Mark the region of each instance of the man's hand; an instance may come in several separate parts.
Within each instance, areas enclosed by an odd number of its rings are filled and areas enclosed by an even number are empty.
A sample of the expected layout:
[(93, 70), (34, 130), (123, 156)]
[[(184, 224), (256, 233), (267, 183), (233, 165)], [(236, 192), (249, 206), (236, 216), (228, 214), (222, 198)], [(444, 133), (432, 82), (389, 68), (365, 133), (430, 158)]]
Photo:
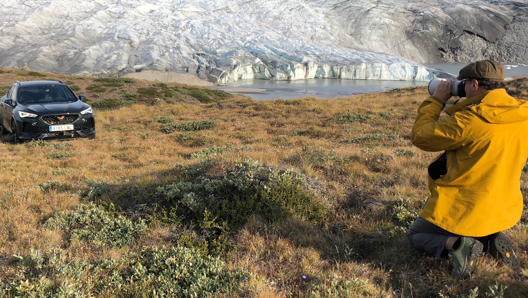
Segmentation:
[(452, 97), (452, 93), (451, 93), (454, 81), (452, 80), (444, 80), (446, 81), (441, 81), (438, 86), (433, 95), (446, 102)]

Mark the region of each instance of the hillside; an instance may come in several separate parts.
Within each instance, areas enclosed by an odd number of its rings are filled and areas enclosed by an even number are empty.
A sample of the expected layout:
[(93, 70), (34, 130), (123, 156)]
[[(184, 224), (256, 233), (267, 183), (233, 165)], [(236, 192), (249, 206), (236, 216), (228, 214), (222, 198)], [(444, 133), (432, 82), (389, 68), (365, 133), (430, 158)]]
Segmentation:
[[(2, 135), (0, 169), (0, 297), (74, 297), (335, 297), (524, 297), (528, 295), (527, 269), (517, 275), (488, 256), (481, 258), (475, 274), (469, 279), (460, 281), (450, 277), (449, 261), (438, 261), (409, 247), (404, 233), (427, 198), (426, 167), (437, 154), (424, 152), (411, 145), (410, 133), (418, 105), (427, 97), (426, 87), (398, 89), (387, 92), (327, 100), (311, 99), (259, 101), (184, 85), (170, 85), (127, 79), (110, 80), (8, 69), (0, 71), (0, 89), (4, 90), (16, 79), (61, 79), (81, 93), (86, 93), (95, 110), (97, 138), (66, 141), (35, 141), (12, 146), (9, 135)], [(509, 231), (523, 268), (528, 268), (528, 216), (526, 209), (521, 222)], [(509, 92), (528, 101), (528, 77), (509, 82)], [(528, 175), (523, 172), (521, 186), (527, 203)]]

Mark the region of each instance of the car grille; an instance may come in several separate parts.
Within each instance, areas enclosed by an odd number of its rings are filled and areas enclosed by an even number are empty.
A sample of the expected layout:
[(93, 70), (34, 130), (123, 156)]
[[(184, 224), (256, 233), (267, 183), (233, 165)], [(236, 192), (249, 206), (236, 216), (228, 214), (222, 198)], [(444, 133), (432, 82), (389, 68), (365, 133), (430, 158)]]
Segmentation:
[[(74, 122), (78, 119), (78, 115), (50, 115), (46, 116), (43, 116), (42, 119), (45, 122), (50, 125), (65, 124), (70, 124)], [(64, 117), (61, 122), (60, 118), (61, 118)]]

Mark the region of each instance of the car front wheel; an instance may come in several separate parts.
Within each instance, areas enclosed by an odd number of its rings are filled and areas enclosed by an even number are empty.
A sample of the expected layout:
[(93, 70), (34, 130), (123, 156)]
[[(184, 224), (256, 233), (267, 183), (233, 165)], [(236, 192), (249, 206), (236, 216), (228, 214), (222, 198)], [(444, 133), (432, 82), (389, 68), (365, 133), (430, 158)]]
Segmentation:
[(12, 141), (14, 145), (15, 144), (18, 144), (20, 141), (17, 131), (16, 127), (16, 123), (14, 119), (12, 119), (11, 124), (11, 129), (13, 137)]

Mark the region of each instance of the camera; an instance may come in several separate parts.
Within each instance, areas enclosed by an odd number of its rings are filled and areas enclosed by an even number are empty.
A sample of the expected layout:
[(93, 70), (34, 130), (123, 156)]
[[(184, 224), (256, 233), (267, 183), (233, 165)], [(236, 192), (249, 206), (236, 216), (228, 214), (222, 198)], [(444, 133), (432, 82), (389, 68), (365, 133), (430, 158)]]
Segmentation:
[[(454, 96), (464, 97), (466, 96), (465, 91), (465, 81), (454, 80), (453, 84), (453, 88), (452, 86), (451, 94)], [(433, 95), (441, 81), (446, 81), (446, 79), (436, 78), (429, 82), (428, 89), (430, 95)]]

